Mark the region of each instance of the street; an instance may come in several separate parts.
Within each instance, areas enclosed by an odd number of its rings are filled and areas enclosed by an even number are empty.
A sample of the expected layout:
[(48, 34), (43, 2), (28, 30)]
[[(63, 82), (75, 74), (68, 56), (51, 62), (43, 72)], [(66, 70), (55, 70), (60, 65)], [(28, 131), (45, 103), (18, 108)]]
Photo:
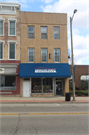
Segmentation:
[(1, 133), (0, 135), (88, 135), (89, 133), (88, 126), (89, 128), (89, 121), (88, 104), (86, 103), (66, 103), (61, 104), (57, 103), (53, 103), (47, 104), (42, 103), (40, 104), (2, 104), (0, 105), (1, 111), (1, 116), (0, 114), (1, 122)]
[(3, 113), (20, 113), (18, 112), (22, 113), (25, 112), (23, 113), (27, 113), (34, 112), (32, 113), (37, 112), (88, 112), (89, 110), (88, 103), (29, 103), (31, 104), (27, 103), (29, 104), (24, 103), (24, 104), (22, 103), (18, 103), (20, 104), (1, 104), (0, 106), (2, 114)]

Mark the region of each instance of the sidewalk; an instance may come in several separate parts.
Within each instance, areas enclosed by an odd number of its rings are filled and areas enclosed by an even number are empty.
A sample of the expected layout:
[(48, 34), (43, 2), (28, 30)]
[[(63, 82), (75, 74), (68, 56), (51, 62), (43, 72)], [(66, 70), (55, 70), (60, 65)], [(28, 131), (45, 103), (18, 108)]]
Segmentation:
[(73, 101), (73, 97), (71, 97), (71, 101), (65, 101), (65, 97), (63, 96), (61, 97), (31, 97), (27, 98), (21, 97), (0, 97), (0, 103), (78, 103), (76, 102), (81, 103), (88, 103), (89, 101), (89, 97), (75, 97), (75, 100), (77, 101)]

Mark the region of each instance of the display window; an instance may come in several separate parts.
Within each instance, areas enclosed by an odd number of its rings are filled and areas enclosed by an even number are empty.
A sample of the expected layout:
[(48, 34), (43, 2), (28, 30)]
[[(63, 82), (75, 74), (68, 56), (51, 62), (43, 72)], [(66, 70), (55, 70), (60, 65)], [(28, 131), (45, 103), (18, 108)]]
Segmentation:
[(41, 78), (32, 78), (32, 93), (42, 93), (42, 83)]
[(43, 93), (52, 93), (53, 91), (52, 78), (44, 78), (43, 81)]
[(1, 76), (1, 85), (0, 90), (16, 90), (16, 76)]
[(53, 93), (53, 87), (52, 78), (32, 78), (32, 93)]

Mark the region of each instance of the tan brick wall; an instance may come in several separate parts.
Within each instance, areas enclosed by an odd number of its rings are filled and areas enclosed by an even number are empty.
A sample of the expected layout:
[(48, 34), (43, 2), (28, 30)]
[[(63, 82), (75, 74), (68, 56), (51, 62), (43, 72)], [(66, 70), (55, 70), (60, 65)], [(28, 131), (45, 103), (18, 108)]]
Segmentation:
[(20, 97), (23, 97), (23, 78), (20, 78)]
[[(21, 12), (21, 63), (28, 63), (28, 48), (34, 48), (35, 50), (35, 63), (41, 63), (41, 48), (47, 48), (48, 52), (48, 63), (54, 63), (54, 48), (60, 48), (60, 52), (61, 58), (60, 62), (63, 63), (68, 63), (68, 53), (67, 36), (67, 14), (53, 13), (44, 13), (26, 12)], [(60, 32), (60, 39), (53, 39), (53, 26), (59, 26)], [(33, 39), (28, 39), (28, 26), (34, 26), (35, 36), (35, 38)], [(41, 26), (47, 26), (47, 39), (41, 39)], [(69, 91), (69, 89), (68, 84), (69, 86), (68, 78), (65, 78), (63, 82), (64, 85), (63, 90), (63, 95), (64, 93)], [(31, 94), (32, 97), (40, 97), (55, 96), (55, 94), (48, 94), (44, 93), (46, 94)], [(49, 53), (52, 53), (52, 57), (50, 60), (49, 57)], [(22, 87), (21, 90), (22, 92)]]
[[(13, 40), (17, 41), (16, 48), (16, 60), (20, 60), (20, 45), (21, 39), (20, 41), (21, 31), (21, 26), (20, 22), (21, 18), (19, 17), (21, 17), (20, 12), (20, 6), (19, 9), (16, 10), (16, 15), (12, 15), (6, 14), (7, 15), (2, 14), (2, 16), (0, 13), (0, 18), (4, 18), (5, 19), (4, 24), (4, 36), (0, 36), (0, 40), (4, 40), (5, 41), (4, 48), (4, 60), (8, 60), (8, 59), (9, 55), (8, 57), (9, 52), (7, 51), (9, 51), (9, 47), (7, 41), (12, 40)], [(9, 25), (8, 19), (11, 19), (9, 18), (13, 18), (17, 19), (16, 26), (16, 36), (8, 36), (8, 35), (9, 31), (8, 33)]]
[[(67, 38), (67, 14), (51, 13), (41, 13), (25, 12), (21, 12), (21, 63), (28, 63), (28, 48), (34, 48), (35, 50), (35, 63), (41, 63), (41, 48), (47, 48), (48, 50), (48, 63), (54, 63), (54, 48), (60, 48), (61, 54), (61, 63), (68, 63), (68, 55)], [(60, 39), (53, 39), (53, 26), (59, 26), (60, 28)], [(33, 39), (28, 39), (28, 26), (34, 26), (35, 32), (35, 38)], [(48, 39), (41, 39), (41, 26), (47, 26), (47, 33)], [(52, 59), (49, 59), (49, 53), (52, 53)]]
[(64, 96), (65, 94), (65, 93), (69, 93), (69, 78), (65, 78), (64, 81)]

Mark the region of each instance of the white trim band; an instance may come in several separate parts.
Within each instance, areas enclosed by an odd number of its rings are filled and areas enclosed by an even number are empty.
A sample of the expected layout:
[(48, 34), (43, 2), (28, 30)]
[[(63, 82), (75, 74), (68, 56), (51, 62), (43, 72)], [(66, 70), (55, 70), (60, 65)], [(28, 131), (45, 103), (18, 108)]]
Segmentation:
[(1, 43), (5, 44), (5, 41), (4, 40), (0, 40), (0, 44)]

